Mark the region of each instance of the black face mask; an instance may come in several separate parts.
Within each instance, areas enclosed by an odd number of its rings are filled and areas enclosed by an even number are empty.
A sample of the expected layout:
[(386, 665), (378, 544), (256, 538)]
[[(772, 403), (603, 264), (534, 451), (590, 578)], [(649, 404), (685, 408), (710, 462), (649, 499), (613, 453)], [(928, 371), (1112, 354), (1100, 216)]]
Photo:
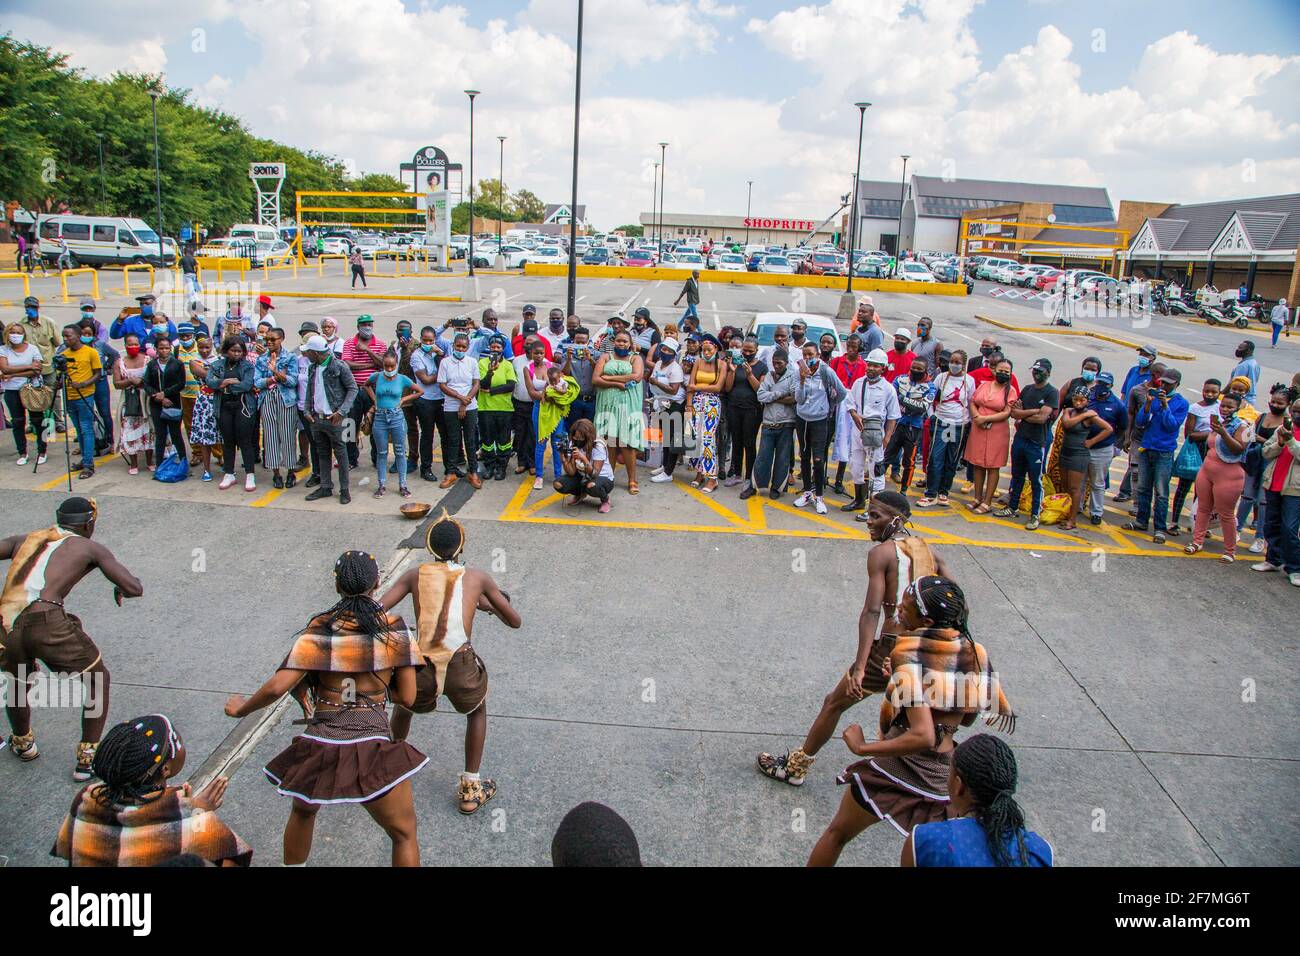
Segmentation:
[(1045, 371), (1035, 369), (1037, 370), (1033, 370), (1033, 378), (1036, 383), (1041, 384), (1047, 381), (1049, 373)]
[(991, 347), (981, 347), (979, 350), (981, 355), (985, 357), (989, 356), (993, 353), (994, 349)]
[(1011, 377), (1010, 373), (1004, 372), (995, 373), (995, 379), (998, 383), (1003, 384), (1009, 383)]
[(925, 372), (917, 373), (912, 371), (909, 375), (910, 380), (917, 383), (923, 382), (925, 379)]
[(904, 340), (895, 340), (894, 345), (895, 352), (902, 354), (906, 351), (910, 341)]

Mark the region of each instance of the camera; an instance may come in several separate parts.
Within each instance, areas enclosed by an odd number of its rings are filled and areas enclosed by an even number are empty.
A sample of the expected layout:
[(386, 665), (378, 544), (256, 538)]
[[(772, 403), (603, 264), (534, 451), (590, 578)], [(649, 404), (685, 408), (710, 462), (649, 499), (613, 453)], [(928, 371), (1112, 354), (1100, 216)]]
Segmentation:
[(573, 451), (573, 444), (567, 437), (556, 441), (556, 447), (559, 453), (563, 457), (569, 457)]
[(52, 359), (53, 368), (60, 373), (66, 373), (68, 368), (68, 360), (65, 354), (55, 354)]

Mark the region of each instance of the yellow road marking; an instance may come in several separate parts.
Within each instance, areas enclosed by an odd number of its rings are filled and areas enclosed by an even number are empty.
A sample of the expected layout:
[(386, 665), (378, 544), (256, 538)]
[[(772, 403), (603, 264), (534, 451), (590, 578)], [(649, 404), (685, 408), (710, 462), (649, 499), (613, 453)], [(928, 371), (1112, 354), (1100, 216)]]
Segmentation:
[[(276, 500), (289, 489), (274, 489), (274, 488), (248, 503), (250, 507), (261, 508), (268, 506)], [(296, 479), (300, 479), (305, 475), (310, 475), (310, 467), (294, 471)]]
[[(42, 491), (47, 491), (52, 490), (58, 486), (67, 482), (70, 477), (75, 479), (80, 471), (70, 471), (37, 487), (35, 490)], [(93, 461), (97, 469), (101, 465), (119, 456), (115, 453), (102, 456)]]

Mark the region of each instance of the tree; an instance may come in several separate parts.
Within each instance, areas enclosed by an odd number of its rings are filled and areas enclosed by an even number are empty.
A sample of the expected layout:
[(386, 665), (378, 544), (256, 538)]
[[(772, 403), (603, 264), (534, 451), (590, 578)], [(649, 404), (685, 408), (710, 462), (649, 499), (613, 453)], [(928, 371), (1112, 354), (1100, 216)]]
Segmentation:
[(640, 225), (627, 224), (619, 226), (613, 231), (622, 233), (626, 236), (634, 238), (642, 238), (644, 235), (644, 228)]
[(512, 196), (510, 202), (511, 220), (518, 222), (539, 223), (543, 220), (545, 213), (545, 204), (534, 194), (527, 190), (521, 189)]

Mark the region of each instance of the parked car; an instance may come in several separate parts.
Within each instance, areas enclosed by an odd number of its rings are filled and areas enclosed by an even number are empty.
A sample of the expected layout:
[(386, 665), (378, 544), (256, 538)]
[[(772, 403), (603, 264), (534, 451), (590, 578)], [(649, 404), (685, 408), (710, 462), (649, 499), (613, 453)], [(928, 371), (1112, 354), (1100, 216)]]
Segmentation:
[(976, 267), (975, 278), (996, 281), (998, 271), (1005, 267), (1017, 264), (1015, 260), (993, 257), (987, 257)]
[(634, 249), (628, 251), (623, 258), (623, 265), (628, 267), (639, 268), (644, 268), (653, 267), (655, 263), (654, 259), (650, 252), (640, 249)]
[(921, 262), (910, 260), (900, 264), (895, 277), (900, 280), (927, 283), (936, 283), (936, 278), (927, 266)]
[(519, 259), (520, 266), (531, 264), (549, 264), (554, 265), (567, 263), (568, 255), (566, 251), (556, 246), (542, 246), (534, 250), (522, 250)]
[(1049, 268), (1038, 273), (1031, 281), (1030, 287), (1040, 291), (1048, 290), (1057, 282), (1060, 277), (1064, 275), (1064, 271), (1054, 268)]
[(585, 265), (609, 265), (611, 260), (609, 252), (604, 246), (596, 246), (589, 249), (583, 256), (581, 262)]
[(704, 270), (708, 268), (708, 263), (704, 256), (698, 252), (687, 251), (673, 254), (678, 266), (685, 268)]
[[(780, 326), (788, 327), (795, 318), (805, 321), (807, 338), (813, 342), (818, 342), (823, 334), (828, 332), (835, 336), (836, 344), (835, 357), (843, 353), (843, 339), (831, 319), (823, 315), (807, 313), (773, 312), (762, 312), (755, 315), (746, 328), (746, 335), (753, 335), (757, 337), (760, 348), (773, 346), (775, 342), (775, 331)], [(792, 356), (792, 368), (796, 367)]]
[(42, 246), (42, 258), (55, 265), (59, 255), (59, 237), (67, 242), (72, 266), (143, 263), (174, 265), (175, 256), (164, 244), (160, 255), (158, 235), (143, 220), (131, 218), (83, 216), (68, 214), (38, 216), (37, 230)]
[(786, 274), (793, 274), (794, 270), (789, 261), (785, 256), (775, 255), (767, 255), (762, 260), (759, 265), (758, 271), (763, 273)]
[(745, 259), (742, 255), (735, 253), (723, 253), (718, 258), (714, 268), (720, 271), (741, 272), (746, 271), (746, 263)]
[(847, 270), (847, 259), (834, 252), (815, 252), (800, 263), (800, 269), (803, 274), (816, 275), (836, 276), (845, 275)]

